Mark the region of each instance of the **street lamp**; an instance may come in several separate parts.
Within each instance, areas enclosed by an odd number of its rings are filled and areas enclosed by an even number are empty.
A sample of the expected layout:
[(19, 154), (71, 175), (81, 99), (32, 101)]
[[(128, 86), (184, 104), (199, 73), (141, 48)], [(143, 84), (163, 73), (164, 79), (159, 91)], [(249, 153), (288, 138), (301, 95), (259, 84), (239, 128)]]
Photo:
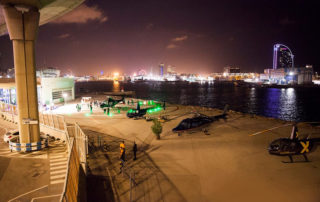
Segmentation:
[(66, 104), (67, 93), (63, 93), (64, 101), (65, 106)]

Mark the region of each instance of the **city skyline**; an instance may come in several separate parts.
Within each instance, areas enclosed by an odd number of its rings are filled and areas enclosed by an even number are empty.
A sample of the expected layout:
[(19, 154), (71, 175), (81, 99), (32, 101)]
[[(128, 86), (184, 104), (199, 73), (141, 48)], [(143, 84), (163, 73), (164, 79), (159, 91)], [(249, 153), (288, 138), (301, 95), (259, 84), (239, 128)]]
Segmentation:
[[(133, 2), (128, 1), (116, 2), (105, 2), (90, 0), (67, 15), (48, 24), (40, 27), (36, 49), (37, 67), (46, 66), (53, 66), (65, 71), (69, 69), (80, 74), (92, 73), (97, 74), (102, 71), (109, 72), (116, 71), (129, 74), (141, 69), (157, 68), (160, 63), (176, 66), (176, 71), (190, 73), (202, 73), (221, 72), (225, 66), (238, 66), (244, 71), (261, 72), (266, 68), (272, 68), (273, 44), (282, 43), (288, 45), (295, 56), (295, 62), (296, 66), (314, 65), (316, 72), (319, 66), (316, 51), (319, 41), (316, 37), (319, 33), (311, 27), (316, 23), (315, 19), (318, 2), (286, 1), (279, 2), (273, 1), (256, 2), (250, 1), (239, 2), (233, 1), (228, 1), (216, 3), (209, 1), (196, 2), (192, 1), (154, 2), (147, 1)], [(0, 59), (1, 71), (13, 67), (12, 46), (8, 36), (1, 36), (0, 41)], [(193, 72), (196, 67), (197, 72)]]

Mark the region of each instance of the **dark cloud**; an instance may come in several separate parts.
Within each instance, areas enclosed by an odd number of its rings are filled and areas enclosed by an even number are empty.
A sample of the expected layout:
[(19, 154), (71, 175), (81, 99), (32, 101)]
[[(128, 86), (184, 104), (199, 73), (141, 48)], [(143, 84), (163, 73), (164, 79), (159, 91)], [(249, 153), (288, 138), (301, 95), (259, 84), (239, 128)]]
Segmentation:
[(182, 35), (184, 36), (180, 36), (172, 39), (173, 42), (179, 42), (184, 41), (188, 39), (188, 36), (186, 35)]
[(168, 47), (165, 48), (170, 49), (174, 49), (178, 48), (178, 45), (172, 43), (166, 46)]
[(279, 24), (284, 25), (291, 25), (295, 24), (295, 21), (290, 19), (287, 17), (283, 18), (279, 21)]
[[(235, 0), (214, 1), (210, 0), (181, 0), (161, 1), (139, 0), (140, 1), (125, 0), (117, 1), (91, 0), (85, 2), (81, 7), (54, 22), (40, 27), (36, 48), (37, 66), (45, 64), (63, 68), (68, 68), (79, 74), (98, 73), (102, 70), (108, 72), (115, 70), (126, 73), (132, 73), (142, 68), (148, 70), (162, 62), (176, 66), (177, 72), (221, 72), (226, 65), (231, 65), (240, 67), (242, 71), (253, 71), (262, 72), (266, 68), (272, 67), (272, 51), (274, 43), (282, 43), (290, 47), (295, 56), (295, 64), (300, 67), (310, 63), (316, 67), (320, 65), (318, 53), (320, 31), (316, 28), (318, 24), (320, 1), (310, 0), (306, 1), (298, 0), (262, 0), (258, 1), (248, 0), (239, 1)], [(3, 54), (0, 58), (1, 67), (9, 68), (13, 66), (12, 51), (12, 45), (8, 36), (1, 36), (0, 41), (0, 50)]]
[(68, 33), (64, 33), (66, 34), (62, 34), (57, 37), (61, 39), (69, 38), (71, 35)]

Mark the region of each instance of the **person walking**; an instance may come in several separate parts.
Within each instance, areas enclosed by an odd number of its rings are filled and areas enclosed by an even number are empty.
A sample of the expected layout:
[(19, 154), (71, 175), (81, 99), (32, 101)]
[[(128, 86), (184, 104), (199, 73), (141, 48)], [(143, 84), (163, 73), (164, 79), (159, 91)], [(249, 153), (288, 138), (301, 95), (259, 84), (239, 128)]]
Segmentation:
[(90, 111), (92, 114), (93, 108), (92, 103), (90, 103)]
[(137, 158), (136, 157), (137, 149), (137, 145), (134, 140), (133, 148), (133, 152), (134, 156), (133, 160), (135, 161)]

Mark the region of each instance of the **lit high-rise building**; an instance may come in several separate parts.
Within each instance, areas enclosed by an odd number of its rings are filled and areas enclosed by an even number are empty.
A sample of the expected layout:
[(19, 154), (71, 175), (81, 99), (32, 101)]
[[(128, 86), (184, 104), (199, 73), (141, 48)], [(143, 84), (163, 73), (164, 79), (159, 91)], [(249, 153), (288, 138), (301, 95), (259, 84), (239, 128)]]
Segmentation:
[(289, 48), (289, 47), (286, 46), (282, 44), (275, 44), (274, 46), (273, 63), (273, 69), (284, 68), (293, 68), (294, 66), (294, 56)]
[(164, 63), (161, 63), (159, 66), (159, 75), (162, 76), (164, 75)]

